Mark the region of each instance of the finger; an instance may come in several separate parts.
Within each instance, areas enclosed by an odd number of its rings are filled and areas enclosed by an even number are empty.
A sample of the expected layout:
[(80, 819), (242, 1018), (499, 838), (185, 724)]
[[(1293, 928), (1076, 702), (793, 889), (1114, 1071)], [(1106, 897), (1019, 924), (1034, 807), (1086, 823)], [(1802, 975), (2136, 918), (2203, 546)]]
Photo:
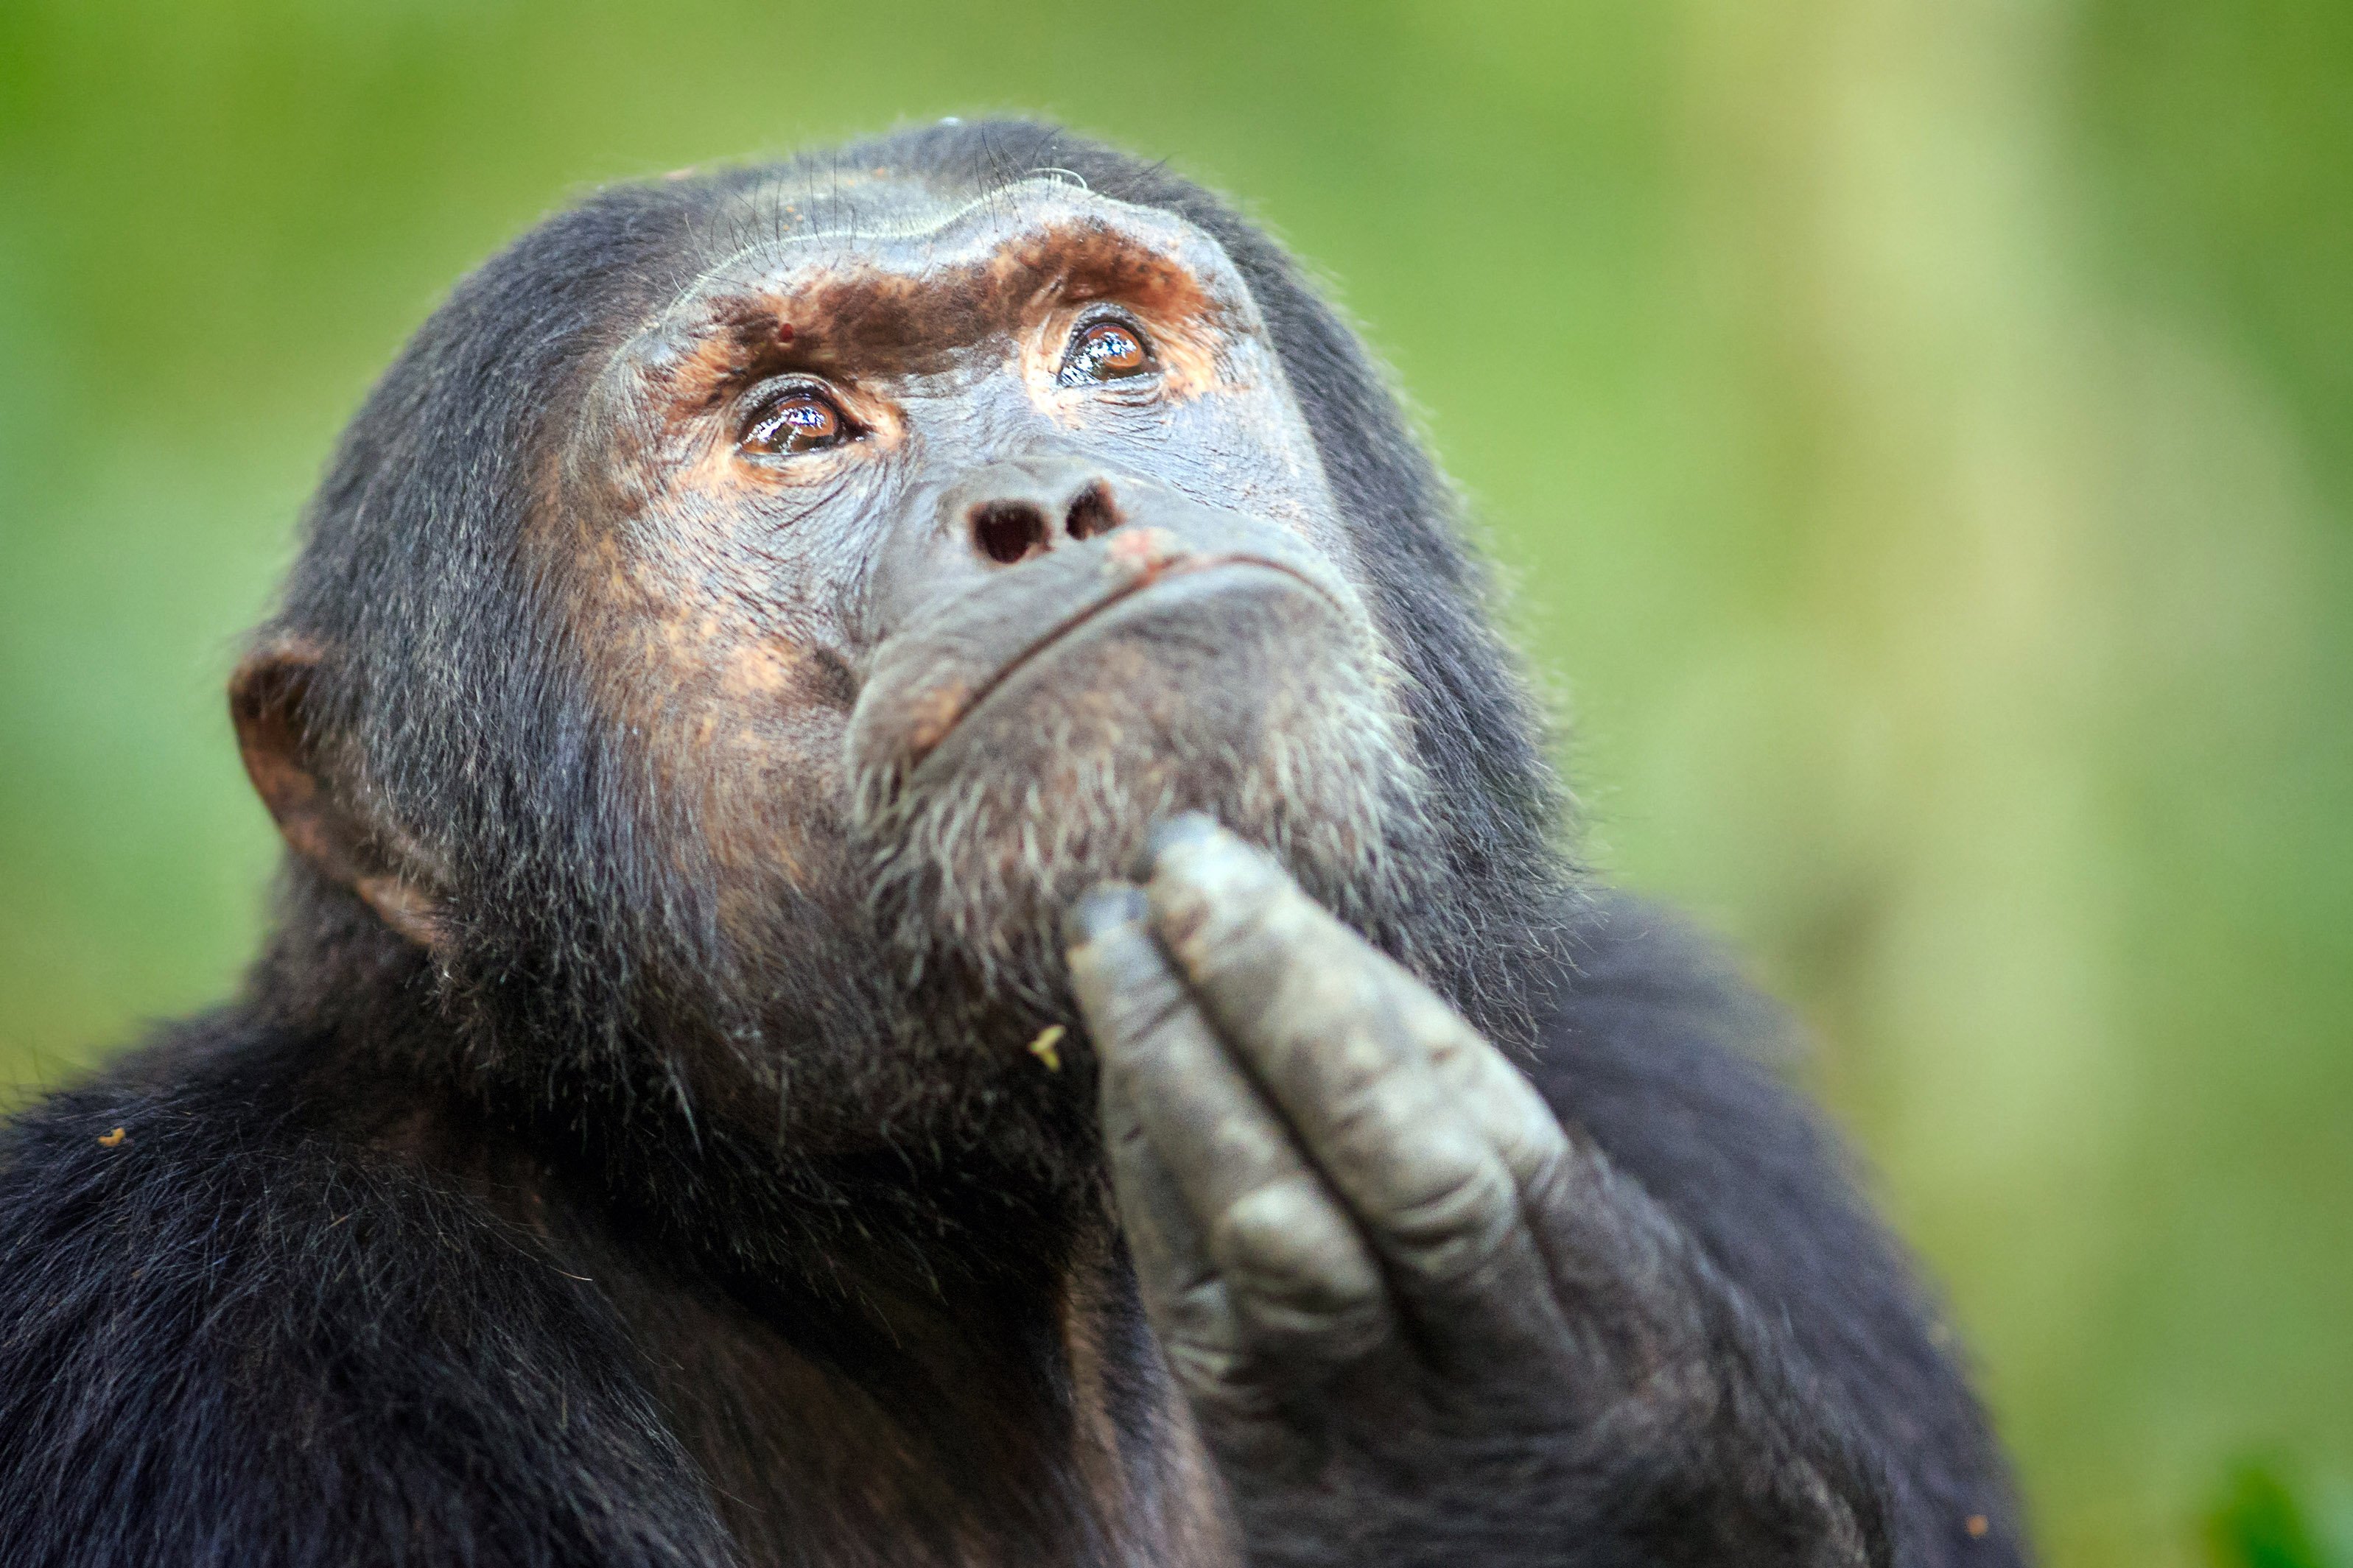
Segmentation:
[(1380, 1270), (1345, 1210), (1301, 1152), (1285, 1125), (1229, 1055), (1142, 923), (1145, 909), (1140, 893), (1132, 888), (1103, 890), (1082, 900), (1071, 920), (1069, 958), (1074, 986), (1118, 1117), (1138, 1135), (1130, 1142), (1121, 1203), (1153, 1225), (1172, 1259), (1152, 1287), (1172, 1308), (1186, 1291), (1200, 1292), (1199, 1258), (1219, 1282), (1240, 1337), (1259, 1358), (1301, 1356), (1334, 1363), (1360, 1358), (1388, 1339), (1394, 1322)]
[(1532, 1083), (1509, 1059), (1426, 987), (1397, 970), (1401, 984), (1392, 994), (1400, 1031), (1424, 1043), (1436, 1075), (1476, 1122), (1512, 1173), (1526, 1223), (1564, 1315), (1585, 1308), (1588, 1320), (1613, 1322), (1638, 1342), (1630, 1346), (1595, 1342), (1580, 1346), (1581, 1356), (1654, 1365), (1690, 1351), (1703, 1329), (1693, 1306), (1698, 1298), (1685, 1275), (1690, 1261), (1686, 1244), (1646, 1192), (1617, 1172), (1597, 1148), (1575, 1142)]
[[(1124, 1058), (1098, 1048), (1100, 1099), (1105, 1145), (1114, 1192), (1144, 1300), (1172, 1367), (1192, 1392), (1227, 1405), (1250, 1404), (1245, 1346), (1228, 1289), (1210, 1258), (1172, 1175), (1152, 1149), (1137, 1111)], [(1122, 985), (1113, 951), (1088, 946), (1072, 949), (1072, 966), (1082, 995), (1098, 997), (1097, 1013), (1120, 1011), (1123, 997), (1148, 989), (1153, 976), (1141, 975), (1145, 986)], [(1113, 890), (1096, 919), (1108, 925), (1132, 914), (1135, 898)]]
[(1271, 1401), (1250, 1356), (1226, 1282), (1210, 1258), (1173, 1178), (1148, 1142), (1124, 1074), (1104, 1070), (1101, 1079), (1104, 1134), (1113, 1191), (1145, 1309), (1174, 1374), (1193, 1398), (1230, 1417), (1256, 1422), (1272, 1420)]
[(1477, 1355), (1563, 1347), (1567, 1331), (1525, 1215), (1515, 1165), (1535, 1176), (1558, 1151), (1558, 1125), (1482, 1065), (1492, 1048), (1426, 987), (1313, 902), (1272, 860), (1200, 817), (1155, 834), (1156, 855), (1148, 892), (1155, 930), (1208, 1014), (1298, 1133), (1310, 1156), (1345, 1200), (1438, 1341), (1454, 1340)]
[(1426, 985), (1367, 945), (1366, 952), (1379, 972), (1373, 983), (1398, 1036), (1419, 1046), (1452, 1103), (1469, 1118), (1508, 1171), (1524, 1199), (1550, 1186), (1570, 1150), (1569, 1140), (1558, 1119), (1527, 1079), (1504, 1055)]
[(1297, 1462), (1302, 1437), (1286, 1413), (1284, 1373), (1296, 1388), (1296, 1371), (1254, 1347), (1221, 1272), (1210, 1258), (1173, 1176), (1145, 1138), (1124, 1077), (1105, 1076), (1103, 1102), (1113, 1183), (1146, 1314), (1172, 1373), (1219, 1452), (1267, 1466)]
[[(1364, 942), (1310, 900), (1271, 862), (1219, 829), (1262, 875), (1257, 884), (1266, 892), (1288, 891), (1309, 921), (1324, 927), (1328, 941), (1358, 952), (1373, 972), (1367, 978), (1377, 993), (1379, 1012), (1393, 1021), (1395, 1034), (1427, 1058), (1454, 1102), (1473, 1122), (1524, 1191), (1545, 1179), (1568, 1150), (1568, 1140), (1556, 1117), (1520, 1070), (1430, 988)], [(1172, 823), (1160, 840), (1172, 847), (1213, 824), (1198, 816)], [(1161, 890), (1174, 906), (1185, 898), (1187, 879), (1181, 868), (1172, 867), (1172, 877)]]

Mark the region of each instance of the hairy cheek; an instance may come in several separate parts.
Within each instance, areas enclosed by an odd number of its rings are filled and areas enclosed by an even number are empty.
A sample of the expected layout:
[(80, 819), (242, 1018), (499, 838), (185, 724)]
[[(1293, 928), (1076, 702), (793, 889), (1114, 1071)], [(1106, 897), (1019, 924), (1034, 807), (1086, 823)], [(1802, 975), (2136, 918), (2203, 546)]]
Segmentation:
[(833, 879), (839, 870), (838, 847), (848, 836), (847, 790), (840, 761), (842, 721), (839, 715), (807, 708), (769, 714), (714, 705), (691, 718), (674, 751), (670, 781), (684, 838), (707, 859), (709, 869), (731, 880), (751, 882), (777, 878), (806, 892)]
[(841, 742), (852, 694), (839, 666), (775, 624), (757, 625), (725, 599), (649, 583), (642, 572), (617, 578), (624, 603), (604, 605), (582, 625), (584, 645), (598, 652), (600, 706), (615, 738), (616, 776), (655, 848), (673, 871), (705, 883), (723, 900), (772, 900), (779, 880), (808, 891), (839, 876), (839, 847), (849, 833)]

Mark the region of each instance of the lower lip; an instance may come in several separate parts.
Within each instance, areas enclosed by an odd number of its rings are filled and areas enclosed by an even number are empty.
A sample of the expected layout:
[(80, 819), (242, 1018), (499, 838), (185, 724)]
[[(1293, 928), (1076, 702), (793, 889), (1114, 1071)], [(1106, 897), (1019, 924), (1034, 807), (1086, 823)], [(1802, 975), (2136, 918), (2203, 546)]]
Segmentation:
[(911, 774), (917, 773), (953, 740), (955, 734), (1033, 661), (1116, 611), (1173, 580), (1213, 574), (1279, 577), (1320, 599), (1330, 600), (1329, 593), (1290, 568), (1254, 556), (1224, 555), (1185, 558), (1149, 571), (1048, 632), (998, 668), (932, 744), (911, 759)]

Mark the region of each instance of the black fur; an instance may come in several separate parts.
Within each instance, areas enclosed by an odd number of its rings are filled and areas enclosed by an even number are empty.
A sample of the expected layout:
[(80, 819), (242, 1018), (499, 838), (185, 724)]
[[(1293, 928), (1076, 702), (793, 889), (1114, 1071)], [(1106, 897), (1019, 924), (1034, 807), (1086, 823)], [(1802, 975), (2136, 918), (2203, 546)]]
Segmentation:
[[(1642, 910), (1573, 891), (1552, 847), (1562, 808), (1529, 703), (1488, 629), (1481, 573), (1456, 536), (1451, 497), (1359, 345), (1271, 240), (1202, 191), (1156, 168), (1034, 126), (925, 129), (796, 165), (612, 191), (546, 223), (459, 287), (368, 400), (322, 484), (273, 637), (327, 648), (308, 697), (340, 773), (461, 890), (444, 961), (396, 938), (341, 887), (290, 865), (277, 934), (238, 1005), (164, 1032), (99, 1080), (28, 1109), (0, 1140), (0, 1561), (9, 1564), (659, 1563), (1132, 1561), (1184, 1539), (1166, 1384), (1104, 1223), (1083, 1096), (1027, 1085), (863, 1087), (899, 1134), (848, 1154), (698, 1110), (692, 1054), (751, 1047), (840, 1056), (895, 1025), (866, 952), (812, 900), (775, 916), (789, 973), (748, 974), (628, 753), (601, 733), (559, 608), (569, 585), (522, 549), (547, 450), (596, 357), (701, 266), (725, 199), (759, 183), (885, 165), (980, 191), (1038, 168), (1071, 171), (1100, 192), (1179, 212), (1222, 241), (1261, 300), (1345, 512), (1367, 534), (1377, 615), (1398, 659), (1453, 896), (1432, 975), (1493, 1036), (1540, 1046), (1535, 1074), (1554, 1105), (1684, 1226), (1747, 1313), (1725, 1339), (1858, 1499), (1875, 1562), (2017, 1563), (2024, 1553), (1999, 1456), (1897, 1254), (1853, 1199), (1832, 1144), (1753, 1058), (1775, 1020), (1691, 943)], [(1596, 1563), (1797, 1561), (1732, 1500), (1774, 1457), (1698, 1446), (1669, 1456), (1571, 1447), (1402, 1486), (1377, 1510), (1252, 1521), (1254, 1562)], [(1125, 1500), (1109, 1513), (1065, 1456), (1081, 1414), (1050, 1322), (1076, 1277), (1095, 1282), (1086, 1310), (1109, 1362)]]

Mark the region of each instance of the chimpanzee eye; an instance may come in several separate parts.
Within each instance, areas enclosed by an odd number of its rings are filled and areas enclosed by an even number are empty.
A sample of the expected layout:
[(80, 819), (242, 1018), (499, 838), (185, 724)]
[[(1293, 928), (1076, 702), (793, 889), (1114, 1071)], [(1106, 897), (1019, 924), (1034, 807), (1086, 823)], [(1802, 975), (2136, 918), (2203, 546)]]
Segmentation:
[(855, 433), (854, 427), (832, 400), (813, 388), (794, 388), (759, 411), (742, 441), (745, 449), (759, 453), (793, 455), (823, 449), (839, 444)]
[(1150, 350), (1140, 330), (1118, 320), (1098, 320), (1081, 328), (1074, 335), (1057, 377), (1060, 385), (1071, 386), (1131, 377), (1149, 370), (1153, 363)]

